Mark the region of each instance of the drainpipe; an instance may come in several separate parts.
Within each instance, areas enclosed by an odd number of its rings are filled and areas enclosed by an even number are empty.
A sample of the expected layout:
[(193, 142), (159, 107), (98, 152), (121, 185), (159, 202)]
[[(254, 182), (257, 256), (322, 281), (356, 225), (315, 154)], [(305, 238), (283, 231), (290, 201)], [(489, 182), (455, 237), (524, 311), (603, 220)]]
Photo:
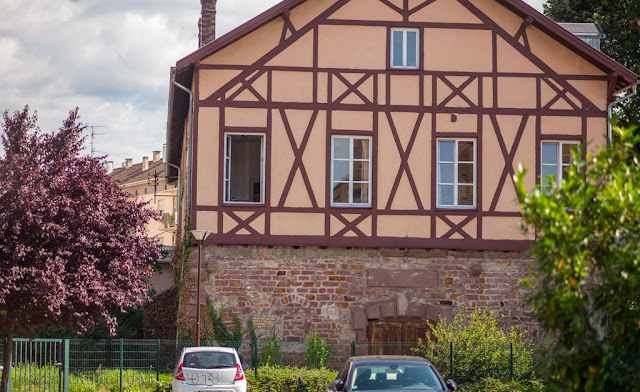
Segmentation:
[(638, 82), (640, 82), (640, 78), (633, 87), (633, 91), (630, 93), (608, 104), (608, 143), (611, 144), (612, 140), (612, 126), (611, 122), (612, 114), (613, 107), (628, 99), (633, 97), (633, 96), (637, 95), (637, 90)]
[(175, 81), (176, 69), (175, 67), (172, 67), (172, 84), (189, 94), (190, 99), (189, 104), (189, 115), (188, 140), (187, 151), (188, 155), (187, 162), (188, 166), (187, 177), (186, 196), (187, 200), (187, 206), (186, 211), (190, 211), (191, 205), (191, 199), (190, 195), (191, 191), (192, 169), (192, 136), (193, 126), (192, 122), (193, 118), (193, 94), (191, 90), (180, 84)]
[[(175, 204), (176, 208), (176, 220), (175, 218), (176, 225), (180, 225), (180, 214), (181, 192), (181, 186), (182, 182), (181, 173), (180, 167), (171, 163), (167, 162), (168, 166), (175, 168), (178, 172), (178, 177), (177, 196), (177, 200)], [(177, 237), (174, 236), (174, 245), (177, 245)]]

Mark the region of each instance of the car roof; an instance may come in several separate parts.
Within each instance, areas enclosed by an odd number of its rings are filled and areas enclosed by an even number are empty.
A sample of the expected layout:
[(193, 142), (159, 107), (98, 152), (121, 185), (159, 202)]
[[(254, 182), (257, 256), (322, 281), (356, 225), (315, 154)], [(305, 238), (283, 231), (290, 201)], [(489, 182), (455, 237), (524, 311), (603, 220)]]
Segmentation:
[(422, 357), (415, 356), (401, 355), (367, 355), (363, 356), (351, 357), (349, 360), (352, 362), (358, 362), (381, 361), (410, 361), (430, 363), (428, 360)]
[(236, 350), (234, 348), (224, 347), (205, 346), (201, 346), (199, 347), (191, 347), (185, 348), (183, 349), (183, 353), (201, 352), (219, 352), (232, 353), (236, 353)]

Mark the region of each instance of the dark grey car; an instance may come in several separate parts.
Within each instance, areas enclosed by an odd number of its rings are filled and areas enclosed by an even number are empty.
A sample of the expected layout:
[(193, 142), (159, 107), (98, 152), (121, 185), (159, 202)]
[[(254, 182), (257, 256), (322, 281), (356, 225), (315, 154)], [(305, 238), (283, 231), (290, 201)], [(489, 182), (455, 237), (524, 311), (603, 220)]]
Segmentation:
[(328, 392), (391, 391), (456, 391), (456, 384), (452, 379), (445, 382), (433, 365), (424, 358), (412, 356), (380, 355), (378, 356), (364, 356), (352, 357), (347, 360), (332, 383), (328, 387)]

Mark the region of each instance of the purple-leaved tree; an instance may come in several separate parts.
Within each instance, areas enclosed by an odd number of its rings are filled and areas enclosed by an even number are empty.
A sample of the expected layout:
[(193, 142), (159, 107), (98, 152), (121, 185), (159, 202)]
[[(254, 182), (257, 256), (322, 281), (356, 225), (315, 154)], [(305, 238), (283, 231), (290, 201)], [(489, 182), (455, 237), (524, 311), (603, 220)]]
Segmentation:
[[(37, 118), (25, 107), (23, 111), (3, 114), (0, 157), (0, 332), (8, 337), (3, 360), (6, 369), (10, 359), (13, 336), (33, 334), (45, 321), (78, 332), (86, 331), (100, 317), (105, 319), (111, 331), (115, 332), (116, 320), (109, 316), (108, 309), (113, 305), (123, 308), (138, 304), (147, 299), (148, 281), (152, 273), (152, 260), (160, 255), (156, 240), (146, 235), (146, 224), (151, 219), (157, 219), (155, 213), (141, 204), (127, 200), (127, 196), (107, 174), (102, 159), (81, 155), (83, 126), (78, 121), (78, 110), (73, 110), (58, 132), (44, 133), (36, 126)], [(0, 391), (7, 392), (8, 374), (5, 370), (2, 375)]]

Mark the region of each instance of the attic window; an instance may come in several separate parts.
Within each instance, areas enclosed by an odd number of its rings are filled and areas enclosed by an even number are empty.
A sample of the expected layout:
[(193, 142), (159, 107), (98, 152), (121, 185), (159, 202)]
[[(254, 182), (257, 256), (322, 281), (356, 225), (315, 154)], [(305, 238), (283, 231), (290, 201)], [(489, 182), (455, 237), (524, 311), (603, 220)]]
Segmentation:
[(419, 65), (418, 59), (419, 35), (419, 29), (405, 29), (395, 28), (391, 30), (391, 46), (390, 50), (391, 56), (391, 68), (412, 69), (417, 69)]
[(264, 134), (249, 134), (227, 133), (225, 137), (224, 178), (224, 201), (228, 203), (264, 203), (264, 159), (265, 151)]

